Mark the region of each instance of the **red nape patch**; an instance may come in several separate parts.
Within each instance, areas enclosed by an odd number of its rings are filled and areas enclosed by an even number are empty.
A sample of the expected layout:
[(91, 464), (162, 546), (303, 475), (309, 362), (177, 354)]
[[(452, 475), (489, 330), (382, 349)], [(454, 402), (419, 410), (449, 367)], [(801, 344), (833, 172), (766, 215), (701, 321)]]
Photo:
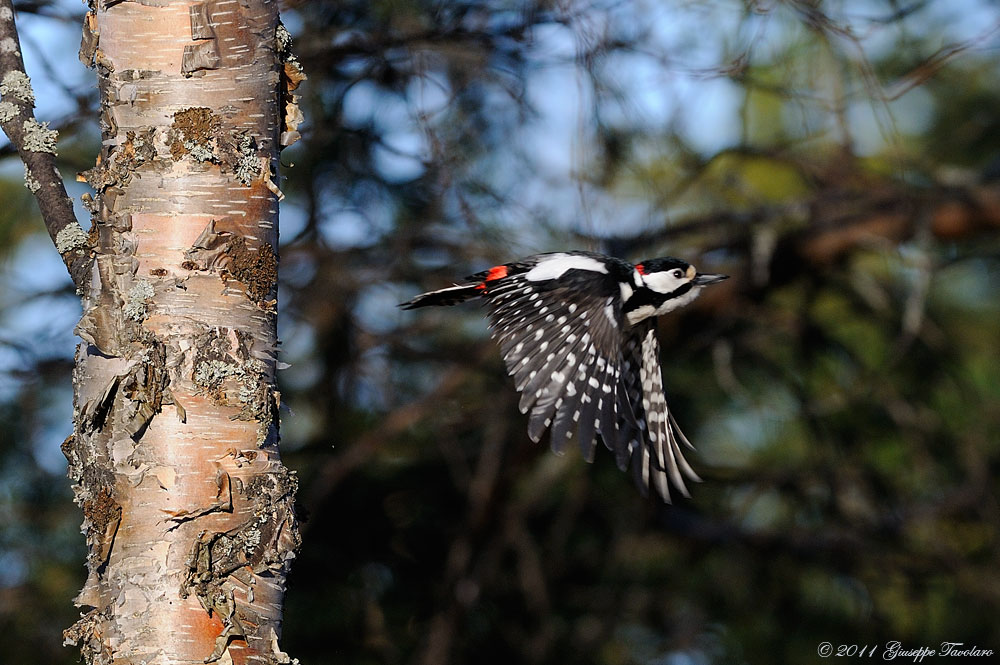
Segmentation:
[(644, 266), (640, 263), (635, 266), (636, 271), (641, 275), (645, 275), (646, 274)]
[(508, 275), (508, 268), (504, 265), (500, 265), (489, 269), (488, 273), (484, 281), (491, 281), (500, 279)]

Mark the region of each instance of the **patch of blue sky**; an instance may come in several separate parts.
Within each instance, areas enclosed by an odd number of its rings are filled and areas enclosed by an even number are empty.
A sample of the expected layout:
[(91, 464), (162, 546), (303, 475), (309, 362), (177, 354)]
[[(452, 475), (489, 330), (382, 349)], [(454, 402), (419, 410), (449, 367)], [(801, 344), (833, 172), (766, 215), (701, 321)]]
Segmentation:
[(344, 249), (352, 247), (368, 247), (377, 243), (392, 227), (395, 210), (391, 203), (374, 191), (368, 197), (362, 188), (362, 192), (353, 192), (352, 197), (356, 201), (344, 201), (340, 196), (327, 192), (319, 193), (319, 231), (326, 243), (334, 249)]
[(728, 43), (726, 35), (740, 35), (746, 16), (746, 3), (729, 0), (708, 0), (700, 2), (668, 3), (647, 0), (638, 4), (647, 5), (643, 25), (648, 29), (652, 51), (664, 59), (664, 66), (679, 73), (694, 75), (715, 75), (718, 67), (726, 61), (727, 48), (734, 45), (738, 51), (742, 45)]
[[(397, 311), (399, 313), (398, 304), (412, 296), (405, 296), (396, 285), (381, 283), (376, 283), (360, 290), (358, 296), (358, 304), (353, 311), (356, 323), (368, 332), (376, 336), (391, 333), (397, 326), (398, 322)], [(456, 280), (461, 277), (456, 275)]]
[(302, 390), (315, 385), (320, 378), (324, 368), (322, 362), (311, 362), (310, 358), (316, 349), (315, 331), (311, 326), (279, 321), (279, 328), (282, 332), (282, 343), (279, 359), (284, 369), (280, 370), (278, 377), (281, 384), (297, 390)]
[(572, 27), (564, 23), (558, 22), (538, 24), (530, 29), (531, 56), (542, 67), (554, 64), (563, 65), (574, 60), (577, 53), (577, 39)]
[(848, 123), (851, 129), (855, 153), (864, 156), (871, 156), (881, 152), (906, 136), (920, 133), (926, 130), (934, 117), (934, 101), (932, 95), (923, 88), (915, 87), (897, 99), (884, 102), (871, 99), (866, 99), (853, 102), (848, 105), (847, 114)]
[(743, 91), (727, 78), (712, 78), (698, 81), (686, 81), (676, 86), (677, 98), (685, 100), (683, 116), (678, 125), (679, 132), (690, 146), (705, 155), (711, 155), (738, 143), (741, 137), (742, 127), (740, 116), (740, 106), (743, 100)]
[(450, 108), (453, 92), (446, 79), (427, 65), (420, 74), (409, 82), (406, 91), (406, 98), (410, 106), (410, 113), (412, 117), (430, 120), (439, 113), (447, 112)]
[(925, 36), (930, 35), (939, 40), (942, 46), (955, 41), (959, 42), (976, 41), (975, 48), (987, 48), (996, 49), (1000, 41), (1000, 18), (998, 18), (995, 0), (952, 0), (945, 2), (929, 2), (923, 11), (915, 14), (907, 23), (907, 28)]
[(349, 88), (345, 93), (343, 99), (342, 113), (343, 123), (345, 127), (357, 129), (367, 126), (372, 120), (372, 116), (376, 105), (382, 102), (380, 93), (375, 83), (371, 81), (360, 81)]
[(424, 135), (416, 131), (392, 131), (383, 135), (381, 144), (375, 147), (373, 155), (375, 168), (388, 183), (403, 183), (412, 181), (423, 175), (426, 169), (423, 157), (426, 153), (426, 140)]
[(35, 234), (24, 239), (19, 246), (19, 250), (0, 266), (0, 282), (6, 286), (0, 296), (0, 339), (7, 341), (0, 349), (0, 400), (7, 402), (15, 399), (25, 380), (33, 382), (31, 390), (46, 390), (47, 396), (40, 398), (48, 405), (40, 413), (42, 431), (37, 439), (39, 445), (32, 451), (39, 465), (49, 473), (60, 474), (65, 471), (65, 460), (58, 446), (72, 431), (72, 393), (69, 385), (58, 388), (42, 386), (34, 376), (24, 377), (25, 370), (40, 360), (71, 358), (77, 341), (72, 331), (80, 315), (80, 306), (75, 297), (57, 293), (70, 282), (59, 257), (44, 234)]
[(282, 22), (288, 30), (293, 36), (302, 34), (306, 27), (306, 24), (301, 15), (293, 9), (288, 9), (281, 12), (281, 18)]
[(31, 450), (38, 466), (50, 474), (60, 476), (65, 475), (67, 468), (67, 460), (61, 449), (61, 445), (73, 431), (72, 385), (66, 385), (47, 387), (46, 408), (39, 413), (43, 429), (37, 439), (38, 444)]
[[(284, 243), (295, 237), (304, 230), (308, 221), (308, 212), (297, 199), (290, 196), (281, 203), (279, 216), (280, 232), (280, 241)], [(287, 179), (288, 175), (286, 170), (283, 179)]]
[[(425, 171), (424, 158), (428, 149), (427, 137), (418, 124), (418, 116), (426, 110), (420, 107), (424, 103), (437, 103), (432, 97), (439, 98), (441, 94), (440, 88), (432, 85), (426, 85), (420, 88), (412, 87), (406, 96), (380, 89), (373, 83), (365, 81), (354, 85), (344, 96), (343, 107), (344, 125), (357, 130), (371, 125), (381, 137), (381, 144), (375, 146), (373, 155), (375, 167), (381, 176), (389, 182), (397, 183), (408, 182), (422, 175)], [(408, 103), (412, 94), (415, 104)]]

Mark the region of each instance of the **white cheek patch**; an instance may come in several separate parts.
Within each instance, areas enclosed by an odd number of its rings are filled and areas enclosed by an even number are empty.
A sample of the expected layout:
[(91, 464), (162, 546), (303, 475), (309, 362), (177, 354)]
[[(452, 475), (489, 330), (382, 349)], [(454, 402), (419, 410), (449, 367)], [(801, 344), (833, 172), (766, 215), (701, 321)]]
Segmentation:
[(590, 257), (557, 253), (544, 258), (524, 276), (529, 281), (540, 281), (558, 279), (567, 271), (573, 269), (584, 270), (607, 274), (607, 269), (603, 263)]
[(678, 278), (674, 277), (673, 271), (666, 271), (642, 275), (642, 279), (646, 286), (652, 290), (664, 294), (669, 293), (674, 291), (688, 281), (686, 277)]

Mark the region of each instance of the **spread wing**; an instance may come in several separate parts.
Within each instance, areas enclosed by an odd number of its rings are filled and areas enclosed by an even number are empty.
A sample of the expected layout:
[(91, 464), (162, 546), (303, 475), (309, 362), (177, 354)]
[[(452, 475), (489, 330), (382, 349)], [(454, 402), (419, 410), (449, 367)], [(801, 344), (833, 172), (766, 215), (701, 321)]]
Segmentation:
[(507, 370), (521, 395), (520, 410), (529, 414), (528, 435), (534, 441), (539, 441), (545, 430), (550, 427), (552, 449), (560, 453), (570, 439), (576, 438), (585, 458), (593, 461), (596, 433), (613, 449), (620, 436), (620, 422), (634, 423), (622, 378), (622, 313), (620, 289), (615, 279), (606, 273), (589, 270), (578, 270), (558, 280), (530, 281), (522, 272), (491, 283), (486, 294), (491, 329), (500, 346)]
[(620, 425), (623, 435), (620, 439), (624, 444), (615, 450), (621, 469), (630, 457), (636, 481), (642, 490), (653, 486), (665, 501), (670, 502), (668, 481), (685, 496), (689, 496), (683, 477), (696, 481), (700, 479), (684, 458), (680, 443), (693, 448), (678, 426), (667, 405), (663, 387), (660, 363), (660, 351), (653, 320), (646, 320), (628, 331), (623, 347), (623, 379), (626, 383), (627, 398), (634, 416), (634, 426), (627, 421), (622, 421)]
[(644, 493), (652, 486), (665, 501), (670, 502), (669, 484), (688, 497), (684, 479), (700, 481), (683, 456), (680, 443), (691, 447), (668, 409), (662, 383), (659, 347), (653, 318), (630, 328), (624, 324), (620, 286), (611, 275), (592, 270), (577, 270), (558, 279), (531, 281), (527, 272), (514, 273), (486, 283), (485, 293), (491, 329), (500, 346), (506, 367), (521, 395), (520, 410), (529, 414), (528, 436), (537, 443), (549, 428), (552, 449), (562, 453), (570, 439), (576, 439), (587, 461), (593, 461), (597, 435), (614, 454), (623, 471), (631, 463), (636, 482)]

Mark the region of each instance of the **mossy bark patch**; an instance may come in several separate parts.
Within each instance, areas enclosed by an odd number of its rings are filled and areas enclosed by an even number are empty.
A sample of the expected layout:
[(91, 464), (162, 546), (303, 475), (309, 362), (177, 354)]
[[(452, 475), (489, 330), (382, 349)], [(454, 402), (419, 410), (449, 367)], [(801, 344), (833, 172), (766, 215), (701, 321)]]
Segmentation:
[(101, 486), (92, 494), (91, 498), (82, 502), (81, 507), (85, 518), (91, 526), (87, 531), (88, 539), (92, 545), (89, 549), (89, 556), (92, 564), (99, 566), (105, 562), (109, 554), (122, 517), (122, 508), (113, 497), (110, 489), (105, 486)]
[(245, 237), (230, 232), (217, 230), (215, 220), (208, 225), (185, 255), (186, 260), (181, 267), (192, 270), (218, 270), (223, 279), (231, 277), (243, 284), (248, 297), (256, 303), (261, 303), (274, 289), (277, 282), (278, 258), (270, 243), (263, 243), (255, 248), (250, 246)]
[(250, 248), (243, 237), (234, 237), (227, 252), (231, 261), (228, 267), (231, 274), (245, 286), (248, 296), (256, 302), (262, 301), (273, 289), (277, 281), (278, 260), (271, 245), (266, 243), (261, 245), (255, 250)]
[(174, 115), (174, 120), (171, 126), (173, 131), (170, 143), (170, 152), (175, 160), (182, 158), (185, 154), (190, 154), (200, 161), (209, 161), (213, 156), (211, 145), (220, 125), (220, 119), (212, 113), (211, 109), (203, 107), (194, 107), (177, 111)]

